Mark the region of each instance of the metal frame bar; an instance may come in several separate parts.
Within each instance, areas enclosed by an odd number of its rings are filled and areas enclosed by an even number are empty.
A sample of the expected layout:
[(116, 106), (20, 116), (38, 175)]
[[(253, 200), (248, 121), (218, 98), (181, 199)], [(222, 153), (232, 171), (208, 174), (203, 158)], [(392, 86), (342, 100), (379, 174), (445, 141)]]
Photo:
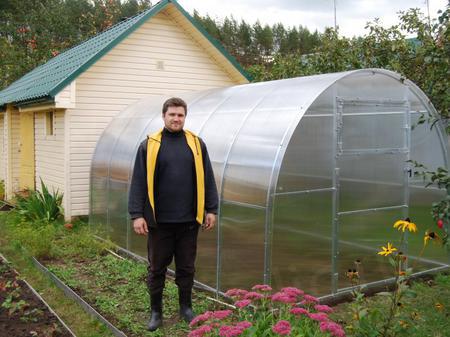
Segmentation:
[(373, 208), (365, 209), (348, 211), (338, 212), (337, 214), (340, 216), (345, 215), (349, 215), (374, 212), (380, 211), (384, 211), (391, 210), (408, 208), (408, 205), (399, 205), (397, 206), (392, 206)]
[(333, 191), (335, 190), (334, 186), (329, 188), (314, 189), (308, 190), (297, 191), (285, 192), (278, 192), (274, 193), (274, 196), (294, 195), (304, 194), (320, 192), (326, 192)]
[(375, 154), (396, 154), (407, 153), (410, 151), (406, 148), (374, 148), (372, 149), (360, 149), (344, 150), (339, 154), (342, 155), (356, 155)]
[(265, 210), (267, 208), (264, 206), (257, 205), (241, 202), (236, 201), (228, 200), (225, 199), (221, 201), (226, 204), (233, 205), (250, 208), (255, 209)]
[(339, 209), (339, 177), (338, 158), (339, 154), (342, 150), (342, 130), (343, 122), (342, 118), (343, 108), (343, 101), (336, 96), (336, 86), (334, 86), (333, 93), (334, 98), (333, 103), (334, 116), (333, 123), (333, 142), (332, 146), (333, 164), (333, 171), (332, 182), (333, 186), (332, 201), (332, 233), (331, 262), (332, 267), (331, 274), (331, 292), (336, 294), (338, 286), (338, 262), (339, 246), (338, 242), (339, 228), (339, 217), (338, 213)]
[[(403, 219), (406, 219), (409, 215), (410, 190), (409, 189), (410, 180), (409, 173), (409, 165), (411, 146), (411, 124), (410, 107), (410, 103), (407, 99), (409, 91), (409, 87), (405, 87), (405, 96), (406, 104), (405, 102), (404, 120), (404, 124), (403, 128), (404, 134), (404, 145), (407, 151), (406, 154), (406, 160), (404, 166), (403, 184), (404, 184), (403, 202), (406, 207), (402, 210)], [(406, 255), (408, 255), (408, 231), (406, 231), (404, 238), (404, 242), (402, 248)], [(408, 264), (408, 260), (405, 260), (405, 269)]]

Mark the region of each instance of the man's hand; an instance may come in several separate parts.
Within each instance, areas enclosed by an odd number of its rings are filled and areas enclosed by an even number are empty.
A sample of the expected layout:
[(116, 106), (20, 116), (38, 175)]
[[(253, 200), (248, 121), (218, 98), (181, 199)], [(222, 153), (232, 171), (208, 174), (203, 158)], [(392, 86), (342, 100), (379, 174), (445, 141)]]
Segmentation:
[(144, 218), (142, 217), (141, 217), (133, 220), (133, 226), (135, 233), (137, 233), (139, 235), (147, 235), (148, 231), (148, 227), (146, 222)]
[(216, 220), (216, 215), (212, 213), (207, 213), (205, 218), (205, 222), (203, 226), (203, 229), (209, 230), (213, 228), (215, 226)]

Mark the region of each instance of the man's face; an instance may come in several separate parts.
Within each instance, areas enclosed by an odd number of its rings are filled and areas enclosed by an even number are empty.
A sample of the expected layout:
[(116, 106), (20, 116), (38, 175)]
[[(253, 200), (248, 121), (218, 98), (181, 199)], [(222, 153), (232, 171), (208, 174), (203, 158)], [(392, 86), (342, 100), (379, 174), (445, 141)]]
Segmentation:
[(167, 129), (171, 132), (177, 132), (182, 130), (184, 126), (186, 116), (184, 108), (180, 106), (179, 107), (171, 106), (170, 106), (164, 115), (162, 116), (164, 121), (165, 127)]

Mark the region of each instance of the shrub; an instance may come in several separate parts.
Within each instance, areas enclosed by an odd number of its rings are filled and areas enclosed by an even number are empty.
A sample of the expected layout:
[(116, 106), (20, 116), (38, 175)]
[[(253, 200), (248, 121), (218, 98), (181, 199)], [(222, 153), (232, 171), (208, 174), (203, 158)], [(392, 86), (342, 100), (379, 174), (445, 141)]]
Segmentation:
[(57, 190), (50, 193), (41, 178), (41, 191), (38, 190), (34, 191), (29, 191), (29, 196), (16, 195), (16, 209), (20, 215), (22, 215), (26, 220), (35, 221), (43, 220), (48, 223), (56, 220), (63, 215), (62, 202), (63, 196), (64, 195)]

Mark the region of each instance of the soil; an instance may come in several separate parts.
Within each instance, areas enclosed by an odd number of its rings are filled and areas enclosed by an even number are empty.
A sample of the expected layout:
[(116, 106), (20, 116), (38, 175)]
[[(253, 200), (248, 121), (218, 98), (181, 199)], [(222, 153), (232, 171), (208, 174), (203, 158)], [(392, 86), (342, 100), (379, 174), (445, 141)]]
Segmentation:
[(72, 336), (52, 313), (48, 309), (45, 304), (41, 301), (19, 277), (17, 273), (7, 264), (0, 258), (0, 337), (30, 337), (34, 336), (45, 337), (70, 337)]

